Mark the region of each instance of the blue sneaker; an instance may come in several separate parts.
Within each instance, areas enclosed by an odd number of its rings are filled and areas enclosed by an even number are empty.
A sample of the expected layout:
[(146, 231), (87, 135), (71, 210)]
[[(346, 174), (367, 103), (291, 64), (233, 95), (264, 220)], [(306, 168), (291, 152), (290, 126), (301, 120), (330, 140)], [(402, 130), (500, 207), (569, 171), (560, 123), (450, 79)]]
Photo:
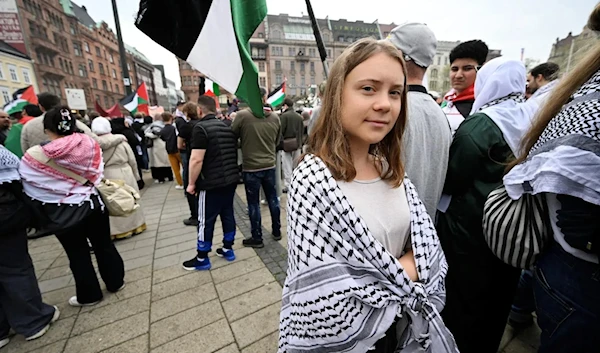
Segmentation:
[(193, 258), (193, 259), (186, 261), (183, 264), (183, 268), (186, 270), (191, 271), (198, 270), (196, 271), (201, 271), (210, 270), (211, 268), (211, 264), (209, 258), (207, 258), (200, 260), (196, 257)]
[(231, 249), (220, 248), (216, 250), (216, 252), (217, 256), (225, 258), (228, 261), (234, 261), (236, 258), (233, 250)]

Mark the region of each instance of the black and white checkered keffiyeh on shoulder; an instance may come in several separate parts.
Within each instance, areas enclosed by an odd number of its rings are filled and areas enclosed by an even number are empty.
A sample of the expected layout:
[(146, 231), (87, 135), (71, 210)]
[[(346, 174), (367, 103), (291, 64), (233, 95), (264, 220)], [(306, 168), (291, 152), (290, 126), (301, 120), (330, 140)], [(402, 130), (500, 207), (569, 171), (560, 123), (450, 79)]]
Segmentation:
[(420, 280), (412, 283), (398, 262), (370, 233), (365, 223), (354, 210), (324, 163), (317, 156), (307, 155), (296, 169), (288, 196), (288, 272), (284, 288), (280, 324), (279, 352), (368, 352), (397, 319), (407, 315), (410, 323), (399, 341), (399, 352), (458, 352), (453, 337), (444, 324), (439, 314), (445, 302), (445, 288), (444, 281), (447, 271), (447, 264), (433, 224), (410, 181), (405, 178), (404, 183), (410, 210), (412, 247)]
[(5, 146), (0, 145), (0, 184), (4, 183), (8, 183), (20, 180), (20, 176), (18, 170), (20, 161), (19, 158), (10, 151), (4, 147)]
[(514, 167), (504, 178), (504, 182), (508, 195), (517, 200), (524, 193), (549, 193), (570, 195), (600, 206), (600, 71), (594, 74), (578, 91), (573, 94), (569, 103), (565, 104), (561, 111), (551, 120), (530, 152), (526, 161)]

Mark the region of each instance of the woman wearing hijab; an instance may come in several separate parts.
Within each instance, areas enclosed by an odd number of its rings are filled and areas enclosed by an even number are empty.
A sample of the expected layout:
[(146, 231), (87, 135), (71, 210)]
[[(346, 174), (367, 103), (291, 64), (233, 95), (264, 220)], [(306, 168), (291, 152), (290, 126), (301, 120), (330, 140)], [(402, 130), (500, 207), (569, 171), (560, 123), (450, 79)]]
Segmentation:
[(443, 249), (448, 261), (449, 270), (446, 282), (447, 298), (442, 317), (456, 339), (460, 353), (496, 353), (502, 337), (519, 276), (520, 270), (503, 263), (489, 249), (483, 235), (482, 222), (484, 204), (489, 193), (501, 184), (507, 163), (513, 159), (522, 138), (530, 126), (537, 107), (530, 104), (523, 104), (526, 78), (525, 67), (520, 62), (503, 58), (490, 60), (479, 72), (475, 84), (475, 99), (471, 115), (458, 127), (451, 146), (448, 169), (442, 198), (437, 229)]
[(48, 331), (50, 324), (58, 320), (60, 313), (58, 308), (43, 303), (32, 261), (28, 252), (26, 227), (30, 224), (31, 210), (27, 209), (18, 170), (19, 164), (19, 158), (3, 146), (0, 146), (0, 223), (2, 228), (0, 236), (0, 349), (9, 343), (9, 333), (11, 329), (18, 334), (23, 335), (27, 341), (41, 337)]
[[(104, 177), (107, 179), (116, 179), (126, 181), (124, 182), (139, 192), (137, 182), (140, 178), (138, 172), (138, 168), (135, 156), (126, 139), (121, 135), (113, 135), (111, 132), (111, 125), (108, 119), (99, 116), (92, 123), (92, 131), (98, 136), (98, 140), (102, 147), (102, 154), (104, 165)], [(116, 239), (122, 239), (142, 233), (146, 228), (144, 215), (141, 207), (126, 217), (110, 217), (110, 222), (111, 238)]]
[[(577, 66), (565, 76), (551, 94), (537, 117), (534, 125), (524, 139), (522, 152), (514, 167), (504, 178), (504, 185), (509, 196), (516, 201), (526, 193), (545, 195), (549, 213), (550, 243), (539, 256), (535, 267), (533, 284), (538, 324), (542, 331), (539, 353), (565, 352), (574, 353), (597, 352), (600, 346), (600, 162), (600, 47), (598, 43)], [(600, 32), (600, 3), (589, 18), (588, 28)]]
[(144, 187), (144, 182), (142, 176), (142, 172), (143, 158), (142, 153), (141, 140), (131, 126), (133, 120), (128, 117), (127, 120), (124, 118), (112, 118), (110, 121), (113, 134), (119, 134), (125, 136), (129, 145), (134, 153), (138, 167), (138, 173), (140, 177), (137, 181), (140, 190)]
[(164, 183), (166, 180), (173, 181), (173, 175), (165, 143), (160, 137), (160, 133), (165, 126), (165, 124), (160, 114), (156, 114), (155, 119), (144, 131), (145, 136), (149, 141), (153, 141), (149, 145), (148, 149), (150, 165), (152, 177), (156, 183)]
[[(43, 122), (44, 130), (51, 142), (32, 147), (25, 153), (19, 168), (25, 194), (33, 200), (33, 204), (41, 215), (45, 215), (45, 228), (54, 233), (62, 245), (68, 257), (75, 282), (76, 294), (68, 300), (71, 306), (88, 306), (98, 304), (103, 296), (90, 255), (88, 240), (91, 244), (97, 259), (99, 272), (109, 292), (116, 292), (124, 288), (124, 265), (122, 259), (110, 238), (110, 226), (108, 213), (96, 189), (103, 177), (102, 151), (98, 143), (90, 137), (78, 131), (75, 124), (76, 119), (70, 114), (68, 106), (53, 108), (46, 113)], [(67, 174), (75, 174), (88, 180), (84, 185)]]

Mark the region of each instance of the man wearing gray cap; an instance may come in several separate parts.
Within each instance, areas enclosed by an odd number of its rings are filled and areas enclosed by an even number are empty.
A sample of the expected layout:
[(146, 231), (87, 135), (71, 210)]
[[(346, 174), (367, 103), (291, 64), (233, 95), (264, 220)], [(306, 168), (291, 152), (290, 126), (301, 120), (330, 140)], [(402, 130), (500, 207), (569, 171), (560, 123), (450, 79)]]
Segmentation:
[(422, 83), (428, 66), (432, 64), (436, 54), (437, 42), (435, 35), (425, 24), (415, 23), (409, 23), (399, 26), (392, 30), (388, 38), (404, 55), (406, 61), (408, 92), (408, 119), (403, 139), (403, 160), (408, 176), (413, 183), (431, 218), (435, 220), (436, 211), (444, 186), (452, 137), (450, 127), (447, 119), (440, 107), (428, 93)]

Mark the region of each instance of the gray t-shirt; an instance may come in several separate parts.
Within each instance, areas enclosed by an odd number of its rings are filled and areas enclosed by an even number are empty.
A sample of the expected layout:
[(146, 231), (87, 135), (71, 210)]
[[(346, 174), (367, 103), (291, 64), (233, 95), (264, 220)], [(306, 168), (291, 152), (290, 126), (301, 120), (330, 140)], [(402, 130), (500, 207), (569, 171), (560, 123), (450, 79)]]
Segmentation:
[(444, 186), (447, 170), (450, 147), (452, 140), (451, 130), (447, 119), (442, 110), (428, 94), (411, 90), (408, 94), (408, 121), (403, 138), (403, 161), (407, 175), (414, 185), (421, 200), (424, 204), (430, 217), (435, 220), (436, 211)]
[(337, 181), (340, 188), (356, 212), (366, 223), (372, 235), (397, 259), (401, 257), (405, 251), (411, 248), (410, 239), (410, 211), (403, 183), (399, 188), (394, 188), (387, 182), (378, 178), (370, 181), (355, 180), (351, 182)]

